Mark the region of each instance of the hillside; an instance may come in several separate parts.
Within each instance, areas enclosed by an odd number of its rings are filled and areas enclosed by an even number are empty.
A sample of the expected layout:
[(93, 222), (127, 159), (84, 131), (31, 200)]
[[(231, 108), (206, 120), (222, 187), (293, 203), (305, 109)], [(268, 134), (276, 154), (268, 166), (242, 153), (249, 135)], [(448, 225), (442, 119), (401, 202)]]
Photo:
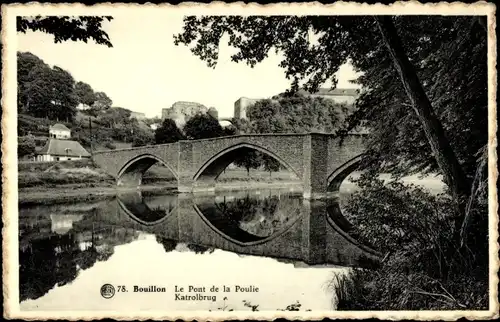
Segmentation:
[(125, 148), (152, 143), (154, 133), (145, 122), (134, 119), (124, 118), (113, 118), (114, 111), (105, 111), (94, 116), (78, 111), (75, 116), (73, 122), (61, 122), (44, 118), (40, 118), (25, 114), (18, 114), (18, 127), (19, 157), (25, 159), (30, 159), (36, 151), (42, 148), (46, 143), (49, 138), (49, 127), (57, 123), (63, 124), (71, 130), (71, 135), (72, 139), (78, 141), (85, 149), (90, 150), (93, 142), (93, 150), (101, 150)]

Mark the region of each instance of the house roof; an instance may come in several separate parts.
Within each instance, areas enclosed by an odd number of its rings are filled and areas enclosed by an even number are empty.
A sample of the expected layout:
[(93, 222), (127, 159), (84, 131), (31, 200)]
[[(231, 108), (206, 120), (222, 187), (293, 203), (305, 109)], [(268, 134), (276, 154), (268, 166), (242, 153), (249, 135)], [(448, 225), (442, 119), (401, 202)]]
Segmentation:
[(64, 156), (70, 156), (75, 157), (80, 156), (85, 157), (89, 157), (90, 153), (83, 148), (80, 143), (76, 141), (55, 139), (49, 139), (45, 145), (41, 150), (36, 153), (40, 154), (44, 154)]
[(69, 131), (71, 130), (64, 125), (59, 123), (57, 123), (50, 127), (50, 129), (59, 130)]

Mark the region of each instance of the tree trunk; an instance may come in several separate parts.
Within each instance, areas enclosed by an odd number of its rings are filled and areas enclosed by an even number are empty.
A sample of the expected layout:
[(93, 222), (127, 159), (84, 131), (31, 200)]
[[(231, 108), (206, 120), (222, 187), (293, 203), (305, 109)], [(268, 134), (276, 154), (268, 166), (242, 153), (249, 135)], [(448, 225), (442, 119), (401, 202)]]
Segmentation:
[(409, 60), (404, 50), (395, 26), (390, 16), (376, 16), (376, 20), (386, 46), (392, 58), (395, 67), (400, 77), (406, 92), (421, 123), (434, 156), (447, 184), (451, 191), (452, 195), (458, 206), (460, 217), (463, 217), (465, 212), (465, 201), (470, 192), (470, 184), (450, 144), (445, 135), (442, 125), (434, 113), (432, 106), (421, 84), (414, 67)]

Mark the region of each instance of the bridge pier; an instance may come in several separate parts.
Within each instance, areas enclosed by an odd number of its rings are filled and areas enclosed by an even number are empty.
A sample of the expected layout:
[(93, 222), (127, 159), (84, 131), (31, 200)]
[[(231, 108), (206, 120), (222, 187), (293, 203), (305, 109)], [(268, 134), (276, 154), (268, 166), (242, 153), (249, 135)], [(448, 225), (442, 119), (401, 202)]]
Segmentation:
[(317, 265), (326, 263), (326, 247), (327, 243), (326, 234), (327, 230), (326, 213), (326, 207), (324, 201), (317, 201), (303, 200), (302, 213), (303, 211), (302, 249), (303, 258), (305, 262), (310, 265)]
[(215, 191), (215, 180), (209, 177), (205, 178), (199, 178), (196, 180), (194, 180), (193, 175), (197, 169), (193, 169), (193, 143), (189, 141), (179, 141), (179, 149), (178, 176), (179, 174), (178, 183), (178, 192), (182, 193), (213, 192)]
[(303, 195), (304, 199), (323, 199), (328, 197), (327, 184), (328, 172), (328, 161), (329, 163), (328, 152), (329, 136), (322, 134), (312, 134), (308, 136), (304, 136), (303, 149), (303, 154), (304, 160), (303, 165)]

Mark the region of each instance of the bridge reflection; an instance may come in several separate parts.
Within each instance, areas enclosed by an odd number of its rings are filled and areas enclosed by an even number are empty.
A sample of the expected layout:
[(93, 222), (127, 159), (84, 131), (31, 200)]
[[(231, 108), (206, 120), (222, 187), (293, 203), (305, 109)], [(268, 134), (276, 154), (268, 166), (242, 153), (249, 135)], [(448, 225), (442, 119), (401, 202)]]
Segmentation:
[(99, 208), (98, 213), (98, 220), (155, 234), (158, 239), (198, 246), (203, 249), (216, 248), (236, 253), (299, 261), (312, 265), (330, 264), (348, 266), (372, 266), (377, 264), (381, 254), (360, 243), (351, 234), (351, 224), (341, 215), (339, 204), (335, 200), (321, 201), (309, 201), (298, 195), (271, 190), (262, 191), (225, 193), (224, 195), (198, 196), (180, 194), (154, 196), (142, 194), (138, 191), (119, 194), (115, 200)]

